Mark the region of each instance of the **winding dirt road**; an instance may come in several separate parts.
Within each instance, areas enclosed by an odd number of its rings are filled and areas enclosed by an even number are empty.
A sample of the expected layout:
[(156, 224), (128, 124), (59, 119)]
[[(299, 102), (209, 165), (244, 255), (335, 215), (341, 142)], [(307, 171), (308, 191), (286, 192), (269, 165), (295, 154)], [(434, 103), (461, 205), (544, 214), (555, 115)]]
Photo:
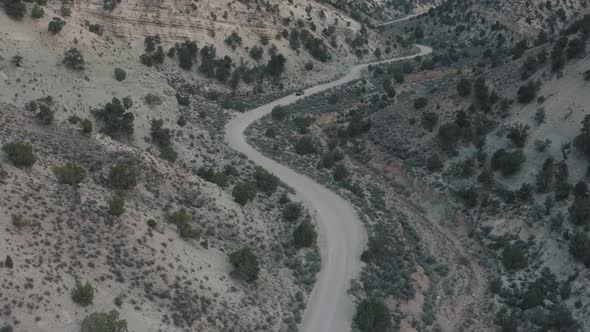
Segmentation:
[[(360, 256), (366, 243), (367, 235), (362, 223), (352, 205), (340, 196), (314, 181), (310, 178), (268, 158), (247, 143), (243, 131), (255, 121), (270, 113), (275, 106), (291, 104), (307, 96), (336, 87), (361, 77), (361, 72), (368, 64), (353, 66), (343, 78), (307, 89), (304, 96), (289, 95), (245, 113), (240, 114), (227, 123), (225, 130), (225, 140), (233, 149), (246, 155), (255, 163), (278, 176), (283, 182), (295, 189), (305, 205), (310, 211), (314, 211), (319, 230), (319, 239), (321, 258), (321, 269), (317, 277), (317, 281), (311, 294), (300, 328), (303, 332), (342, 332), (350, 330), (354, 309), (352, 298), (347, 293), (352, 279), (358, 276), (361, 268)], [(418, 53), (408, 56), (384, 60), (370, 64), (388, 63), (410, 59), (432, 53), (432, 48), (416, 44), (419, 49)]]

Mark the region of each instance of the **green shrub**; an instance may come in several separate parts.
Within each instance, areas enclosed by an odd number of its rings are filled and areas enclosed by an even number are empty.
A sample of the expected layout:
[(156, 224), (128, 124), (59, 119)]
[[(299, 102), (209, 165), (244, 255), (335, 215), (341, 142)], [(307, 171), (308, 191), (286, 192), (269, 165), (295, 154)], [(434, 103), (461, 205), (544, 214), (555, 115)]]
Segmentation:
[(491, 161), (491, 165), (493, 170), (500, 170), (504, 176), (508, 176), (512, 175), (516, 173), (520, 170), (521, 165), (525, 160), (522, 150), (507, 151), (503, 149), (498, 149), (493, 155)]
[(192, 219), (191, 215), (188, 212), (185, 208), (182, 208), (177, 211), (169, 215), (168, 216), (168, 222), (176, 225), (179, 232), (179, 235), (183, 238), (197, 238), (200, 236), (200, 232), (196, 229), (195, 229), (191, 223)]
[(431, 172), (437, 172), (441, 170), (442, 170), (443, 166), (444, 166), (438, 154), (433, 154), (427, 159), (426, 164), (427, 169)]
[(580, 181), (576, 185), (574, 189), (574, 200), (572, 204), (568, 209), (570, 220), (574, 223), (578, 225), (583, 225), (587, 224), (590, 220), (590, 202), (588, 192), (588, 188), (585, 182)]
[(416, 99), (415, 98), (414, 104), (414, 108), (417, 110), (424, 108), (428, 103), (428, 99), (424, 97), (420, 97)]
[(29, 221), (24, 219), (22, 215), (18, 214), (20, 215), (12, 215), (12, 217), (11, 221), (13, 225), (14, 226), (19, 229), (29, 225), (30, 224)]
[(302, 155), (318, 153), (314, 143), (312, 136), (308, 135), (301, 137), (296, 143), (294, 147), (296, 153)]
[(163, 102), (161, 98), (158, 94), (149, 92), (145, 97), (144, 100), (147, 105), (152, 106), (157, 105), (161, 105)]
[(67, 5), (66, 4), (62, 4), (61, 9), (60, 7), (60, 12), (63, 17), (69, 17), (71, 14), (71, 8)]
[(285, 119), (288, 115), (288, 111), (287, 111), (286, 107), (282, 106), (276, 106), (272, 109), (271, 113), (271, 117), (276, 120), (281, 121)]
[(197, 173), (198, 176), (206, 180), (206, 181), (214, 183), (223, 188), (227, 186), (229, 181), (229, 178), (227, 173), (223, 172), (217, 172), (212, 168), (210, 168), (200, 167)]
[(253, 183), (249, 182), (240, 182), (234, 186), (232, 193), (233, 197), (234, 197), (234, 201), (241, 205), (244, 205), (250, 201), (252, 201), (256, 196), (256, 187)]
[(536, 96), (538, 88), (537, 84), (533, 81), (529, 81), (528, 83), (520, 87), (517, 92), (519, 102), (525, 104), (529, 103), (534, 100)]
[(182, 69), (189, 70), (191, 69), (196, 60), (198, 50), (196, 42), (192, 41), (186, 41), (181, 44), (177, 44), (175, 47), (177, 55), (178, 55), (179, 65)]
[(521, 123), (516, 123), (514, 124), (508, 128), (508, 131), (507, 138), (511, 140), (516, 147), (523, 148), (525, 144), (528, 134), (530, 127)]
[(277, 78), (281, 76), (281, 75), (284, 71), (285, 67), (285, 64), (287, 60), (282, 54), (274, 52), (271, 52), (271, 56), (270, 59), (267, 64), (266, 68), (266, 72), (270, 75)]
[(465, 97), (469, 96), (471, 93), (471, 89), (472, 85), (470, 80), (466, 78), (461, 78), (458, 84), (457, 85), (457, 91), (460, 96)]
[(301, 203), (295, 202), (291, 202), (286, 204), (283, 210), (283, 217), (288, 221), (294, 221), (296, 220), (302, 215), (303, 211), (303, 206)]
[(123, 294), (119, 294), (116, 298), (115, 296), (114, 302), (113, 300), (114, 304), (118, 307), (121, 307), (123, 303), (124, 294), (123, 296)]
[(390, 311), (382, 300), (370, 298), (363, 301), (357, 305), (356, 312), (354, 319), (354, 323), (359, 330), (365, 332), (384, 332), (389, 331), (391, 324)]
[(537, 191), (541, 193), (547, 192), (553, 184), (554, 168), (554, 160), (551, 156), (545, 159), (545, 160), (540, 171), (536, 176), (536, 183)]
[(179, 93), (176, 93), (176, 98), (179, 105), (184, 106), (189, 106), (190, 104), (190, 100), (189, 96), (184, 96)]
[(53, 171), (60, 183), (70, 185), (76, 185), (83, 181), (86, 175), (86, 170), (76, 163), (72, 162), (69, 162), (62, 166), (57, 166), (53, 167)]
[(180, 115), (177, 120), (177, 125), (181, 127), (183, 127), (187, 124), (187, 120), (185, 116), (184, 115)]
[(89, 134), (92, 132), (93, 128), (92, 122), (88, 119), (84, 119), (80, 122), (82, 130), (84, 134)]
[(121, 1), (115, 0), (103, 0), (103, 9), (106, 11), (113, 11), (116, 7), (116, 5)]
[(538, 285), (534, 284), (529, 286), (526, 292), (524, 293), (521, 304), (521, 309), (525, 310), (539, 306), (543, 304), (544, 299), (544, 295), (543, 288)]
[(505, 268), (509, 270), (519, 270), (528, 267), (528, 260), (527, 256), (526, 249), (522, 243), (514, 243), (506, 246), (502, 253), (502, 261)]
[(333, 177), (334, 181), (340, 182), (345, 180), (349, 177), (349, 173), (344, 164), (342, 163), (338, 163), (334, 168)]
[(4, 2), (4, 9), (7, 15), (13, 18), (18, 19), (22, 19), (26, 13), (26, 7), (24, 3), (20, 0), (8, 0)]
[(241, 46), (242, 42), (242, 38), (238, 35), (238, 33), (234, 31), (225, 39), (225, 43), (228, 45), (234, 50), (239, 46)]
[(575, 137), (574, 142), (574, 146), (578, 149), (588, 157), (590, 157), (590, 114), (587, 114), (582, 121), (582, 127), (580, 131), (580, 134)]
[(42, 18), (44, 15), (44, 11), (43, 7), (42, 7), (37, 4), (35, 4), (32, 9), (31, 12), (31, 17), (37, 19)]
[(119, 162), (111, 167), (110, 174), (110, 179), (111, 185), (115, 188), (120, 190), (124, 190), (133, 188), (137, 184), (139, 175), (139, 169), (136, 162), (129, 160)]
[(177, 154), (173, 147), (172, 142), (172, 131), (167, 128), (163, 128), (163, 120), (152, 119), (151, 124), (151, 129), (150, 133), (153, 141), (159, 147), (160, 151), (160, 157), (173, 162), (177, 159)]
[(232, 275), (247, 282), (252, 282), (257, 280), (260, 269), (259, 262), (257, 257), (250, 248), (245, 247), (234, 252), (229, 255), (230, 263), (234, 266), (234, 270), (232, 271)]
[(301, 222), (298, 226), (294, 231), (293, 236), (295, 246), (299, 248), (309, 247), (315, 244), (317, 236), (317, 234), (314, 227), (308, 220)]
[(577, 230), (570, 240), (569, 247), (569, 251), (574, 258), (579, 261), (583, 263), (587, 266), (590, 266), (590, 237), (583, 232)]
[(150, 35), (152, 36), (147, 36), (144, 38), (144, 42), (145, 50), (146, 52), (150, 53), (155, 51), (157, 46), (161, 44), (161, 40), (159, 35)]
[(65, 21), (58, 17), (53, 17), (51, 21), (48, 24), (48, 31), (52, 33), (52, 34), (56, 34), (60, 32), (66, 24), (66, 21)]
[(254, 177), (255, 182), (258, 189), (268, 194), (274, 193), (277, 188), (279, 183), (279, 179), (273, 174), (267, 171), (261, 167), (257, 166), (255, 170)]
[(78, 280), (75, 287), (71, 293), (71, 297), (73, 301), (83, 307), (85, 307), (93, 303), (94, 293), (94, 289), (91, 284), (87, 281), (83, 286)]
[(125, 212), (125, 198), (123, 193), (119, 191), (119, 192), (115, 193), (115, 194), (109, 202), (109, 208), (108, 213), (113, 216), (117, 217), (121, 215)]
[(14, 263), (11, 257), (12, 256), (7, 255), (5, 260), (4, 265), (7, 268), (12, 269), (14, 267)]
[(482, 77), (478, 77), (480, 78), (477, 78), (473, 86), (473, 90), (475, 94), (476, 99), (478, 100), (482, 107), (486, 107), (484, 106), (488, 104), (490, 94), (488, 86), (487, 86), (484, 78)]
[(33, 153), (33, 146), (29, 143), (12, 142), (7, 144), (3, 145), (2, 149), (7, 155), (8, 160), (17, 167), (30, 167), (35, 163), (36, 159), (35, 155)]
[(13, 66), (20, 67), (21, 67), (23, 58), (21, 55), (17, 54), (18, 55), (14, 55), (11, 59), (11, 63), (15, 65)]
[(168, 222), (175, 224), (175, 225), (182, 224), (189, 222), (191, 219), (190, 215), (186, 209), (182, 208), (177, 211), (173, 213), (168, 216)]
[(160, 158), (172, 162), (176, 161), (178, 157), (178, 153), (175, 150), (171, 145), (168, 146), (160, 147)]
[(276, 137), (277, 133), (275, 129), (271, 127), (270, 127), (266, 129), (265, 134), (266, 137), (272, 138)]
[(68, 68), (79, 71), (84, 70), (85, 66), (84, 68), (85, 62), (83, 56), (80, 50), (76, 48), (70, 48), (65, 52), (63, 61), (62, 61)]
[(279, 198), (278, 203), (281, 204), (285, 204), (291, 202), (291, 200), (288, 195), (287, 192), (283, 192)]
[(333, 167), (336, 163), (344, 159), (344, 155), (340, 149), (335, 149), (328, 151), (322, 155), (321, 159), (320, 160), (320, 165), (325, 168), (329, 169)]
[(108, 103), (102, 108), (95, 111), (96, 118), (101, 121), (102, 125), (101, 131), (112, 137), (117, 137), (121, 135), (131, 135), (134, 130), (134, 115), (130, 112), (126, 112), (124, 106), (118, 98), (113, 98), (112, 102)]
[(119, 313), (115, 310), (113, 310), (108, 313), (101, 312), (97, 313), (93, 313), (83, 319), (81, 326), (81, 332), (128, 332), (127, 322), (125, 320), (119, 319)]
[(567, 56), (569, 59), (581, 57), (585, 52), (586, 48), (586, 41), (583, 40), (577, 37), (575, 37), (570, 40), (569, 39), (567, 50)]
[(99, 24), (88, 24), (88, 26), (87, 26), (89, 31), (100, 36), (102, 36), (104, 31), (103, 26)]
[(117, 67), (117, 68), (114, 69), (114, 78), (118, 81), (122, 81), (126, 79), (126, 72), (122, 69)]
[(250, 57), (256, 61), (257, 62), (259, 62), (262, 58), (264, 50), (262, 47), (258, 46), (254, 46), (250, 49), (249, 53)]
[(144, 65), (148, 67), (152, 67), (154, 64), (154, 62), (151, 56), (147, 54), (144, 53), (140, 55), (140, 62)]
[(438, 114), (434, 112), (428, 111), (423, 113), (422, 112), (421, 122), (422, 126), (427, 130), (431, 133), (432, 131), (438, 122)]
[(151, 228), (153, 229), (154, 228), (158, 225), (157, 224), (156, 220), (152, 219), (148, 219), (150, 220), (147, 220), (147, 225)]
[(67, 119), (70, 124), (78, 124), (81, 120), (81, 118), (76, 115), (72, 115), (67, 118), (69, 119)]
[(123, 107), (127, 110), (133, 107), (133, 101), (130, 96), (127, 96), (122, 99), (123, 105)]
[(41, 123), (45, 125), (49, 125), (53, 123), (54, 119), (54, 111), (51, 110), (50, 107), (44, 104), (40, 104), (42, 105), (39, 105), (39, 111), (35, 116)]
[(461, 128), (457, 123), (453, 122), (449, 122), (444, 124), (439, 127), (438, 133), (438, 137), (442, 146), (447, 149), (453, 148), (458, 141), (461, 137), (462, 133)]

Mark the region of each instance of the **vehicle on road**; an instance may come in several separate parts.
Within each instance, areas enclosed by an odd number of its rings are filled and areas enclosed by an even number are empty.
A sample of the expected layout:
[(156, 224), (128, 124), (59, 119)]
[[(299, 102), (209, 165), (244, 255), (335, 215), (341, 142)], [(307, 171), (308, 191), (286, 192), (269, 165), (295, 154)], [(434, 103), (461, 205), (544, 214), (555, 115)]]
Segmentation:
[(304, 95), (305, 92), (303, 90), (299, 90), (295, 92), (296, 97), (297, 96), (301, 96)]

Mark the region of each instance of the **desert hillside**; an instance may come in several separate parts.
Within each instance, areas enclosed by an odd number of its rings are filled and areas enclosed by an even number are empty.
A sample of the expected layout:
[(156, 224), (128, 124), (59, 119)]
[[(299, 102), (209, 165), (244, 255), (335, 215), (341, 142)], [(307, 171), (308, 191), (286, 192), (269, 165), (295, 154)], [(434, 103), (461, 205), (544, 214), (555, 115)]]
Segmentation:
[[(45, 1), (1, 0), (0, 5), (0, 327), (0, 332), (23, 331), (112, 332), (141, 331), (306, 331), (324, 318), (339, 317), (328, 332), (341, 332), (343, 323), (354, 332), (433, 331), (586, 331), (590, 329), (590, 193), (588, 189), (590, 145), (590, 62), (587, 45), (590, 40), (590, 12), (585, 1), (350, 0), (215, 0)], [(339, 278), (336, 292), (348, 301), (317, 309), (317, 294), (336, 294), (321, 274), (332, 265), (331, 275), (340, 277), (354, 270), (354, 277)], [(304, 193), (308, 181), (321, 183), (333, 198), (311, 200)], [(280, 164), (271, 173), (252, 162), (251, 147)], [(251, 114), (260, 116), (241, 123), (246, 130), (226, 130), (231, 122)], [(329, 244), (327, 228), (346, 234)], [(227, 140), (228, 132), (238, 135), (237, 145)], [(395, 59), (362, 67), (358, 64)]]
[[(277, 110), (251, 128), (248, 134), (252, 144), (269, 156), (313, 177), (349, 199), (361, 212), (369, 234), (369, 243), (361, 258), (366, 266), (353, 290), (359, 301), (355, 327), (368, 332), (364, 313), (369, 307), (380, 313), (388, 309), (391, 316), (380, 321), (391, 326), (380, 331), (588, 331), (588, 271), (590, 237), (588, 233), (588, 121), (590, 66), (587, 50), (590, 17), (582, 7), (544, 3), (540, 10), (546, 14), (545, 6), (563, 7), (567, 18), (552, 25), (549, 18), (529, 9), (522, 22), (489, 20), (496, 13), (476, 14), (482, 8), (492, 8), (492, 3), (449, 1), (417, 18), (382, 29), (385, 35), (406, 44), (418, 43), (434, 47), (431, 55), (403, 62), (369, 67), (362, 79)], [(525, 13), (525, 8), (501, 0), (493, 6)], [(530, 25), (537, 18), (542, 25)]]

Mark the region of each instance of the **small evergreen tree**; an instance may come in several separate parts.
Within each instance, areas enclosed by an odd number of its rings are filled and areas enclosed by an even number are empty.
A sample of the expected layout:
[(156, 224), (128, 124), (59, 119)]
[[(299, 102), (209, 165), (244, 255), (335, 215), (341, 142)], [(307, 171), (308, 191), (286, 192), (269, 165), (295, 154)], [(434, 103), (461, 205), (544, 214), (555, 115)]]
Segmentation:
[(268, 193), (266, 194), (271, 194), (276, 191), (279, 183), (279, 179), (273, 174), (267, 171), (261, 167), (257, 166), (255, 170), (254, 177), (256, 184), (257, 188), (262, 191)]
[(44, 15), (44, 11), (43, 7), (39, 6), (39, 4), (35, 4), (32, 9), (31, 12), (31, 17), (37, 19), (42, 18)]
[(575, 224), (580, 225), (587, 224), (590, 220), (590, 202), (588, 192), (588, 188), (585, 182), (580, 181), (576, 185), (574, 191), (574, 200), (572, 204), (568, 209), (570, 218)]
[(528, 260), (526, 251), (522, 243), (516, 243), (507, 246), (502, 253), (502, 262), (506, 269), (511, 270), (519, 270), (528, 267)]
[(125, 320), (119, 319), (119, 314), (115, 309), (107, 313), (101, 312), (97, 313), (93, 313), (83, 319), (81, 326), (81, 332), (128, 332), (127, 322)]
[(30, 167), (35, 163), (36, 159), (35, 155), (33, 153), (33, 146), (29, 143), (12, 142), (7, 144), (3, 145), (2, 149), (7, 155), (9, 161), (17, 167)]
[(283, 212), (283, 217), (288, 221), (294, 221), (296, 220), (302, 215), (303, 211), (303, 207), (301, 203), (295, 202), (291, 202), (287, 204), (286, 204), (284, 209)]
[(119, 192), (115, 193), (115, 194), (109, 202), (109, 208), (108, 213), (113, 216), (117, 217), (121, 215), (125, 212), (125, 198), (123, 193), (119, 191)]
[(85, 62), (83, 56), (80, 50), (76, 48), (70, 48), (65, 52), (63, 62), (68, 68), (79, 71), (84, 70), (85, 66), (84, 68)]
[(90, 283), (86, 282), (84, 285), (77, 280), (75, 288), (72, 291), (71, 296), (73, 301), (83, 307), (85, 307), (93, 303), (94, 293), (94, 289)]
[(25, 16), (26, 12), (26, 7), (24, 3), (20, 0), (6, 0), (4, 3), (4, 9), (7, 15), (15, 19), (19, 20), (23, 18)]
[(256, 196), (256, 187), (253, 183), (249, 182), (240, 182), (234, 186), (232, 193), (233, 197), (234, 197), (234, 201), (241, 205), (244, 205), (250, 201), (254, 200)]
[(11, 256), (7, 255), (5, 261), (4, 266), (7, 268), (12, 269), (14, 266), (13, 260), (12, 260)]
[(294, 243), (297, 248), (309, 247), (315, 244), (316, 238), (317, 238), (317, 234), (313, 225), (309, 221), (305, 220), (299, 224), (297, 228), (295, 228), (293, 235)]
[(57, 166), (53, 167), (53, 171), (60, 183), (71, 185), (76, 185), (83, 181), (86, 175), (85, 169), (76, 163), (72, 162), (68, 162), (62, 166)]
[(470, 81), (466, 78), (461, 78), (457, 85), (457, 91), (460, 96), (465, 97), (469, 96), (471, 92), (471, 88), (472, 86)]
[(232, 271), (232, 275), (236, 277), (244, 280), (247, 282), (253, 282), (257, 280), (260, 271), (259, 262), (257, 257), (249, 247), (245, 247), (243, 248), (231, 253), (229, 256), (230, 263), (234, 266), (234, 271)]
[(361, 332), (385, 332), (389, 330), (391, 326), (390, 310), (389, 310), (383, 301), (375, 298), (370, 298), (364, 300), (357, 305), (356, 312), (354, 319), (354, 324)]
[(137, 184), (139, 175), (139, 169), (137, 165), (134, 161), (130, 160), (126, 160), (117, 163), (111, 167), (110, 176), (110, 181), (112, 186), (117, 189), (121, 190), (125, 190), (133, 188)]
[(536, 181), (537, 191), (542, 193), (547, 191), (553, 183), (554, 167), (554, 160), (552, 157), (548, 157), (544, 162), (540, 171), (536, 177)]
[(53, 17), (51, 21), (48, 24), (48, 31), (52, 33), (52, 34), (56, 34), (60, 32), (66, 24), (66, 21), (65, 21), (58, 17)]
[(118, 81), (122, 81), (126, 79), (126, 72), (122, 69), (117, 67), (117, 68), (114, 69), (114, 78)]

